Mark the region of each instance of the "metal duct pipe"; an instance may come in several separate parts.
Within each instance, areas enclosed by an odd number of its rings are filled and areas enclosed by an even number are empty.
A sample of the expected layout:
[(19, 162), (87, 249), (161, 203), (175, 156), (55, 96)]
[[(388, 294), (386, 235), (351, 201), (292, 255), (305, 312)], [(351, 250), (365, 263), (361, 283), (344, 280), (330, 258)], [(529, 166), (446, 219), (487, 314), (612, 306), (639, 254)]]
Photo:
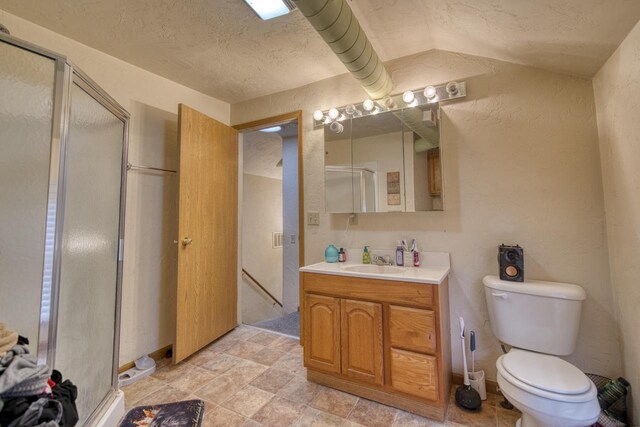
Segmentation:
[(415, 152), (419, 153), (435, 147), (439, 146), (439, 132), (437, 127), (432, 127), (425, 124), (424, 117), (424, 113), (420, 108), (415, 107), (411, 108), (406, 108), (401, 111), (393, 112), (410, 130), (417, 134), (421, 138), (415, 142), (414, 145)]
[(292, 0), (297, 7), (321, 36), (350, 72), (360, 83), (371, 98), (375, 99), (387, 96), (392, 90), (392, 82), (388, 73), (353, 13), (346, 0)]

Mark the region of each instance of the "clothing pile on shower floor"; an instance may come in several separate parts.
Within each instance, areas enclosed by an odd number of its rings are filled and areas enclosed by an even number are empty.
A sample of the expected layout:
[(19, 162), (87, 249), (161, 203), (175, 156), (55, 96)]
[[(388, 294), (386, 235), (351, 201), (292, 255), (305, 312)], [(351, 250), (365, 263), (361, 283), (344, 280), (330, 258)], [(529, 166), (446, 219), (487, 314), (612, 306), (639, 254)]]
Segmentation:
[(36, 356), (31, 354), (27, 348), (28, 340), (14, 332), (8, 330), (0, 322), (0, 427), (70, 427), (75, 426), (79, 419), (75, 402), (77, 395), (77, 387), (69, 380), (63, 381), (61, 373), (46, 366), (38, 366)]

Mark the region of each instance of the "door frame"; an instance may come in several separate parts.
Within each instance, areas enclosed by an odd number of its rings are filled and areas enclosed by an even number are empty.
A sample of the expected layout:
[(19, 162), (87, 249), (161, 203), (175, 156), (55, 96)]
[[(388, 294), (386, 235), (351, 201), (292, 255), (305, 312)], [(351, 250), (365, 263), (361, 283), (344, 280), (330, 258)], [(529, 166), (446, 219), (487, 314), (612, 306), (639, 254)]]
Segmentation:
[[(303, 136), (304, 132), (303, 125), (303, 117), (302, 110), (297, 110), (291, 112), (231, 126), (240, 133), (256, 130), (269, 126), (273, 126), (285, 124), (297, 121), (298, 133), (298, 146), (297, 144), (298, 156), (298, 225), (299, 267), (305, 266), (304, 252), (304, 196), (303, 151)], [(302, 282), (302, 276), (299, 272), (299, 289)], [(241, 264), (243, 258), (239, 257), (237, 262)], [(239, 172), (242, 167), (239, 161)], [(241, 203), (241, 199), (239, 194), (239, 203)], [(299, 310), (302, 305), (299, 304)], [(241, 226), (239, 230), (241, 234)]]

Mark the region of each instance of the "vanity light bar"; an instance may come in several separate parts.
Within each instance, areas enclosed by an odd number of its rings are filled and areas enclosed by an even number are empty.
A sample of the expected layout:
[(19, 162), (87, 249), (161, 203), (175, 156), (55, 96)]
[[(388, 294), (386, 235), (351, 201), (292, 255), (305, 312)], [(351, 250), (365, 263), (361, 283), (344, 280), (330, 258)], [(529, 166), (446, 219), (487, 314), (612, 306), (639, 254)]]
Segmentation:
[(380, 99), (375, 100), (367, 99), (361, 103), (357, 104), (350, 104), (336, 108), (335, 107), (325, 110), (316, 110), (313, 115), (314, 121), (314, 128), (319, 128), (331, 123), (341, 121), (352, 118), (378, 114), (378, 113), (398, 110), (431, 104), (436, 104), (442, 101), (446, 101), (461, 98), (466, 96), (466, 82), (460, 82), (452, 81), (445, 84), (434, 86), (428, 86), (419, 90), (407, 91), (401, 94), (396, 94)]

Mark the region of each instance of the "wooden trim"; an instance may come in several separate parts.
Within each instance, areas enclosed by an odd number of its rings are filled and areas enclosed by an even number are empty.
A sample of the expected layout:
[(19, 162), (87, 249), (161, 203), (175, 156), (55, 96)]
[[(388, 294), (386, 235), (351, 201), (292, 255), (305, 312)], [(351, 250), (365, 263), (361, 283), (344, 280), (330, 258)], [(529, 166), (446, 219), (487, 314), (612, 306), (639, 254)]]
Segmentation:
[[(502, 394), (499, 390), (499, 387), (497, 381), (491, 380), (485, 380), (486, 390), (487, 392), (495, 394), (502, 396)], [(463, 384), (463, 374), (452, 373), (451, 378), (452, 384), (456, 386)]]
[(312, 382), (353, 394), (391, 406), (398, 408), (432, 419), (440, 421), (444, 421), (447, 408), (447, 405), (439, 406), (429, 404), (425, 404), (396, 393), (390, 393), (386, 391), (373, 388), (369, 386), (360, 385), (355, 382), (309, 369), (307, 371), (307, 379)]
[(298, 119), (298, 124), (300, 124), (302, 117), (302, 110), (298, 110), (291, 112), (269, 117), (253, 121), (235, 125), (231, 126), (239, 131), (245, 132), (255, 130), (269, 126), (283, 124), (292, 122)]
[[(173, 349), (171, 344), (149, 353), (149, 357), (157, 361), (162, 359), (166, 357), (167, 353)], [(118, 373), (126, 372), (125, 371), (134, 367), (135, 365), (135, 361), (131, 361), (124, 364), (119, 367)]]
[[(303, 114), (301, 109), (295, 111), (232, 126), (236, 130), (245, 132), (262, 128), (268, 125), (275, 125), (289, 123), (297, 120), (298, 134), (298, 194), (299, 228), (298, 233), (299, 255), (299, 267), (305, 266), (304, 233), (304, 169), (303, 161), (304, 157), (303, 153), (304, 147), (304, 137)], [(300, 284), (299, 289), (302, 289), (302, 275), (300, 274), (299, 282)], [(302, 308), (302, 293), (300, 290), (300, 300), (299, 304)], [(302, 343), (302, 335), (300, 341)]]

